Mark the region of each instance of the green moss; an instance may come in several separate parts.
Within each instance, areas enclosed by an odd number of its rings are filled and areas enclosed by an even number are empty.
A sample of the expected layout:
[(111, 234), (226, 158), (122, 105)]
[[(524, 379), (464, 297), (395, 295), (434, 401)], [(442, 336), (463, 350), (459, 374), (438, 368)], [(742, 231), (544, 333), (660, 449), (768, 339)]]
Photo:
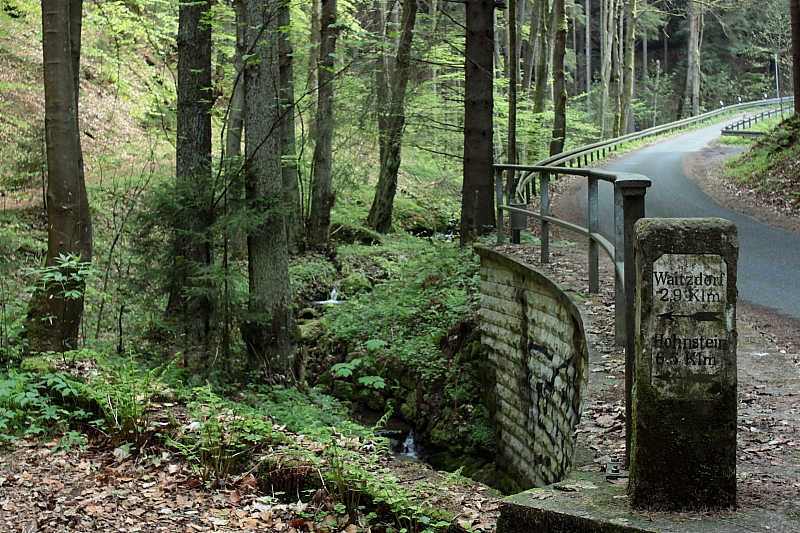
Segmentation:
[(631, 452), (631, 465), (629, 485), (631, 503), (634, 507), (658, 510), (677, 510), (733, 507), (736, 503), (736, 417), (737, 399), (735, 386), (723, 386), (717, 399), (698, 400), (659, 397), (644, 378), (638, 378), (634, 386), (635, 406), (632, 419)]
[(20, 372), (28, 372), (38, 376), (41, 375), (55, 372), (56, 368), (50, 360), (42, 356), (31, 356), (33, 357), (28, 357), (22, 360), (20, 364)]

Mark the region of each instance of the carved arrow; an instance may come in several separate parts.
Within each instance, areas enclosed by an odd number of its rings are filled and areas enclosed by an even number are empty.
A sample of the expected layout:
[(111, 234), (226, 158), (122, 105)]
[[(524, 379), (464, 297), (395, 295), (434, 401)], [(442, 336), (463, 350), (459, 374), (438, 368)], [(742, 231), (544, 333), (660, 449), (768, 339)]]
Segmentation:
[(708, 321), (720, 321), (719, 312), (698, 312), (691, 314), (677, 314), (670, 310), (669, 312), (657, 315), (662, 318), (672, 321), (676, 318), (679, 317), (691, 318), (699, 322)]

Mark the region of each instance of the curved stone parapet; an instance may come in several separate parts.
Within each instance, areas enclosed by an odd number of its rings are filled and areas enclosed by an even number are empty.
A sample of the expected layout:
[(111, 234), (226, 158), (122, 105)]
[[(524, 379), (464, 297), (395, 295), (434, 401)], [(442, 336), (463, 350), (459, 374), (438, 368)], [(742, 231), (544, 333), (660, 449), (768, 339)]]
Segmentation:
[(580, 311), (567, 293), (556, 283), (532, 266), (482, 246), (476, 246), (475, 250), (481, 258), (481, 323), (482, 341), (488, 353), (494, 386), (489, 402), (498, 435), (498, 466), (518, 481), (518, 490), (554, 483), (566, 476), (570, 468), (574, 449), (573, 433), (579, 421), (582, 400), (587, 384), (588, 353), (584, 324)]

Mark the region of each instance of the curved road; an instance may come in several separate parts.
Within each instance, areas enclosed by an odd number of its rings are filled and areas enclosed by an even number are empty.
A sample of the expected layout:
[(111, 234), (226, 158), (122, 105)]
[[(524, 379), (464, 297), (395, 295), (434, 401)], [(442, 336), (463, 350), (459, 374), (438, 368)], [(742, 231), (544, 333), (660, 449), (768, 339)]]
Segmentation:
[[(606, 166), (604, 170), (637, 173), (648, 177), (653, 181), (645, 197), (646, 217), (682, 218), (687, 217), (720, 217), (732, 221), (738, 228), (740, 250), (738, 266), (738, 281), (739, 299), (793, 318), (800, 319), (800, 236), (786, 231), (770, 227), (722, 206), (705, 193), (696, 181), (686, 176), (683, 163), (689, 153), (699, 150), (718, 136), (725, 122), (672, 138), (643, 149)], [(607, 236), (612, 235), (613, 186), (609, 183), (600, 182), (600, 231)], [(581, 192), (582, 211), (586, 214), (586, 184)]]

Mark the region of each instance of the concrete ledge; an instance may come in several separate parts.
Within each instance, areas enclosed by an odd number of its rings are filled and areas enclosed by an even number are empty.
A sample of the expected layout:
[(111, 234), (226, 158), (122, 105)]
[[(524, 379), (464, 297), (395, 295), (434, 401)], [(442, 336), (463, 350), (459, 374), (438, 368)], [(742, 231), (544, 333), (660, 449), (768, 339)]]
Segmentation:
[(790, 532), (800, 531), (800, 516), (782, 511), (773, 511), (762, 509), (735, 510), (716, 513), (652, 513), (631, 511), (628, 505), (625, 480), (617, 480), (615, 484), (607, 481), (604, 474), (599, 472), (572, 472), (566, 480), (546, 487), (528, 490), (500, 501), (501, 515), (497, 523), (496, 533), (719, 533)]

